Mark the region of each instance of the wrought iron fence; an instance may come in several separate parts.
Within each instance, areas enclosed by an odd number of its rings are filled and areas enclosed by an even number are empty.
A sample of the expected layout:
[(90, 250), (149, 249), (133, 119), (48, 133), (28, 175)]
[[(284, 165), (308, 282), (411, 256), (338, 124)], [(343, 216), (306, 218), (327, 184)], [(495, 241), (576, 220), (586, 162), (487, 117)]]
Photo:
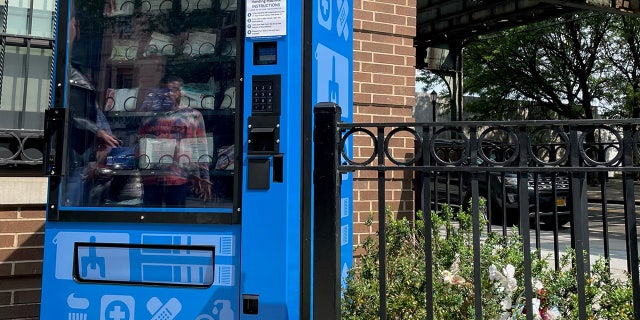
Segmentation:
[[(431, 212), (440, 209), (443, 204), (467, 206), (473, 216), (474, 284), (475, 297), (482, 297), (480, 260), (481, 230), (501, 229), (504, 236), (510, 224), (518, 225), (523, 243), (525, 279), (532, 279), (532, 255), (545, 250), (551, 254), (555, 268), (559, 268), (560, 244), (566, 244), (575, 250), (577, 275), (590, 274), (590, 258), (597, 254), (620, 263), (609, 265), (609, 272), (628, 272), (632, 284), (634, 317), (640, 320), (640, 293), (635, 182), (640, 170), (640, 119), (606, 120), (480, 122), (416, 123), (340, 123), (336, 105), (324, 104), (316, 107), (315, 138), (315, 231), (328, 237), (333, 234), (340, 208), (339, 204), (326, 209), (328, 203), (335, 203), (340, 193), (340, 174), (358, 171), (377, 180), (377, 212), (379, 252), (379, 319), (387, 319), (386, 230), (385, 222), (387, 182), (397, 171), (412, 175), (414, 197), (409, 201), (414, 211)], [(425, 242), (426, 298), (424, 302), (428, 319), (433, 319), (433, 279), (431, 239), (427, 236)], [(317, 289), (314, 309), (339, 310), (340, 284)], [(341, 261), (332, 250), (339, 239), (334, 238), (315, 244), (315, 260), (328, 258), (332, 261)], [(579, 319), (587, 319), (586, 278), (578, 276), (576, 282)], [(525, 281), (526, 310), (532, 310), (533, 289), (531, 281)], [(482, 299), (474, 299), (475, 319), (483, 319)], [(425, 235), (432, 235), (431, 215), (424, 214)], [(334, 281), (337, 275), (331, 273), (326, 275), (317, 274), (314, 281)], [(339, 312), (323, 314), (326, 318), (339, 318)], [(486, 207), (479, 208), (480, 198), (486, 199)], [(335, 193), (332, 197), (326, 194), (333, 184)], [(327, 294), (334, 294), (339, 298), (323, 299)], [(487, 222), (486, 228), (481, 227), (483, 215)], [(327, 165), (327, 159), (333, 159), (335, 163)], [(534, 319), (530, 311), (526, 319)]]
[(41, 130), (15, 129), (0, 129), (0, 174), (24, 174), (28, 175), (42, 172), (44, 141), (44, 132)]

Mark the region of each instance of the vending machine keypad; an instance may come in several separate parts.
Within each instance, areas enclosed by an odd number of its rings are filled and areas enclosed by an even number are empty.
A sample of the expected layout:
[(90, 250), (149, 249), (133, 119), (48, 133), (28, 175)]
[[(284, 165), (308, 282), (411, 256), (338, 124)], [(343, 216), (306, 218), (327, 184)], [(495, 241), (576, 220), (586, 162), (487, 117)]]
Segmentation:
[(280, 75), (267, 75), (265, 76), (254, 76), (252, 80), (252, 115), (280, 115), (280, 101), (279, 97), (280, 93)]

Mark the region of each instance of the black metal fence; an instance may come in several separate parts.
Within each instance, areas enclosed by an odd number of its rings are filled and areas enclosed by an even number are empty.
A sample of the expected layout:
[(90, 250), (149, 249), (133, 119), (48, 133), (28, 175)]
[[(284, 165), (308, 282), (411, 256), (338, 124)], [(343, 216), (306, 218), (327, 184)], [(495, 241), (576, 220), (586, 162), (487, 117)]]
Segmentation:
[[(377, 177), (377, 212), (379, 251), (379, 319), (387, 319), (386, 232), (385, 224), (387, 181), (396, 172), (412, 175), (412, 199), (406, 201), (412, 205), (413, 212), (439, 210), (443, 204), (467, 206), (472, 214), (473, 238), (474, 291), (476, 297), (482, 297), (480, 271), (481, 221), (488, 221), (484, 232), (500, 229), (505, 236), (509, 225), (518, 224), (523, 243), (524, 266), (531, 266), (532, 254), (544, 249), (552, 254), (554, 267), (559, 268), (560, 244), (564, 241), (576, 251), (575, 267), (578, 275), (591, 273), (590, 257), (596, 255), (623, 263), (609, 264), (609, 271), (627, 272), (633, 288), (633, 311), (635, 319), (640, 319), (640, 280), (639, 275), (636, 200), (634, 186), (640, 171), (640, 119), (606, 120), (479, 122), (415, 123), (340, 123), (338, 107), (330, 103), (317, 106), (315, 124), (314, 175), (316, 192), (314, 221), (316, 234), (315, 253), (316, 268), (331, 266), (331, 272), (315, 271), (314, 311), (323, 319), (340, 319), (340, 285), (335, 262), (339, 263), (337, 223), (340, 207), (336, 201), (340, 191), (340, 175), (347, 172), (368, 171)], [(431, 239), (427, 236), (425, 242), (426, 299), (424, 303), (428, 320), (433, 318), (433, 279)], [(576, 281), (579, 319), (587, 319), (586, 286), (585, 277), (577, 276)], [(526, 310), (532, 310), (533, 287), (531, 281), (524, 281)], [(475, 319), (483, 319), (482, 299), (474, 299)], [(424, 235), (432, 235), (431, 215), (424, 214)], [(532, 268), (524, 267), (525, 279), (532, 279)], [(479, 208), (481, 198), (486, 200), (486, 207)], [(533, 313), (527, 313), (527, 319), (533, 319)]]
[(43, 130), (13, 129), (0, 129), (0, 175), (42, 175), (43, 170), (42, 166), (43, 162), (44, 136)]

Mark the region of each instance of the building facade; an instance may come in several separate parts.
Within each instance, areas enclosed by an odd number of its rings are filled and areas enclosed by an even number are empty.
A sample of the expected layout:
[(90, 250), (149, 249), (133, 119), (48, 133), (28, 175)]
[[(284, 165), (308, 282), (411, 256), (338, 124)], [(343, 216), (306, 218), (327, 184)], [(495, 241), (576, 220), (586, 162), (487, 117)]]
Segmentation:
[[(44, 111), (50, 104), (50, 97), (56, 9), (55, 0), (6, 0), (0, 6), (2, 29), (0, 35), (0, 276), (0, 319), (39, 319), (43, 242), (47, 179), (42, 174), (42, 154)], [(416, 0), (353, 0), (354, 54), (354, 122), (411, 122), (415, 96), (415, 50), (413, 46), (416, 24)], [(360, 243), (361, 239), (376, 231), (376, 225), (369, 227), (364, 224), (376, 207), (376, 178), (363, 171), (354, 177), (354, 244)], [(389, 176), (387, 202), (394, 212), (408, 213), (412, 176)], [(402, 150), (412, 153), (412, 146), (397, 146)], [(367, 151), (355, 146), (354, 155)]]

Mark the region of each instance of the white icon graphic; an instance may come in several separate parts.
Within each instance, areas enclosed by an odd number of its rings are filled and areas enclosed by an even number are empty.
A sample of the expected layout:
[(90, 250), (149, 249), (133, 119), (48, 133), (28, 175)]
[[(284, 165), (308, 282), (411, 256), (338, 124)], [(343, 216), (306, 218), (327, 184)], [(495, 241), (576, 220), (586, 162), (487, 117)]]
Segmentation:
[[(176, 245), (214, 245), (216, 252), (216, 256), (235, 256), (235, 237), (231, 235), (214, 235), (192, 234), (141, 234), (142, 244), (153, 244)], [(172, 254), (180, 255), (185, 251), (173, 250)], [(153, 253), (158, 251), (150, 251), (149, 254)]]
[(338, 104), (342, 110), (342, 117), (346, 117), (349, 113), (349, 94), (347, 94), (349, 89), (349, 79), (350, 75), (349, 60), (345, 57), (330, 49), (323, 44), (319, 43), (315, 52), (315, 57), (317, 64), (317, 76), (316, 80), (317, 90), (317, 102), (333, 102)]
[(224, 265), (220, 264), (215, 266), (215, 274), (214, 285), (219, 286), (234, 286), (234, 265)]
[(134, 320), (135, 310), (135, 302), (134, 298), (130, 296), (112, 295), (104, 295), (101, 299), (101, 303), (100, 320)]
[(346, 284), (347, 286), (346, 280), (348, 276), (349, 268), (347, 264), (345, 263), (344, 262), (341, 272), (341, 279), (342, 287), (346, 287)]
[[(204, 264), (200, 265), (193, 264), (175, 263), (166, 262), (168, 263), (141, 263), (141, 272), (143, 281), (154, 282), (180, 284), (193, 284), (200, 285), (213, 283), (213, 266)], [(185, 255), (183, 259), (188, 259), (189, 256)]]
[[(139, 265), (143, 281), (183, 284), (209, 284), (213, 283), (217, 285), (230, 286), (234, 283), (234, 275), (232, 267), (227, 265), (212, 265), (212, 253), (201, 250), (141, 250), (141, 257), (144, 261)], [(154, 234), (142, 234), (142, 243), (147, 244), (186, 245), (213, 245), (215, 249), (215, 256), (235, 256), (235, 240), (233, 236), (227, 235)]]
[(349, 244), (349, 239), (351, 239), (351, 236), (349, 230), (349, 225), (347, 224), (341, 226), (341, 246), (344, 246)]
[(175, 298), (171, 298), (167, 303), (163, 304), (157, 297), (153, 297), (148, 301), (146, 306), (148, 311), (152, 314), (151, 320), (170, 320), (174, 319), (181, 310), (182, 306), (180, 302)]
[[(73, 263), (74, 259), (69, 258), (74, 256), (74, 243), (79, 242), (112, 243), (129, 243), (129, 235), (121, 233), (101, 233), (79, 232), (60, 232), (55, 237), (52, 242), (56, 247), (56, 260), (55, 275), (56, 279), (69, 280), (73, 280)], [(85, 276), (91, 276), (90, 279), (129, 279), (129, 268), (122, 268), (122, 256), (114, 257), (112, 252), (105, 248), (91, 248), (84, 246), (79, 249), (78, 256), (81, 269)], [(84, 261), (85, 265), (82, 265), (84, 257)], [(117, 276), (113, 273), (119, 273)]]
[(332, 2), (335, 0), (317, 0), (318, 6), (318, 23), (324, 27), (328, 30), (332, 30)]
[(68, 316), (68, 320), (87, 320), (88, 315), (86, 311), (89, 306), (89, 300), (85, 298), (79, 298), (75, 297), (75, 293), (71, 293), (67, 298), (67, 304), (71, 310), (69, 311)]
[(350, 207), (350, 199), (348, 198), (341, 198), (341, 218), (347, 218), (351, 214)]
[[(87, 247), (88, 255), (80, 257), (81, 277), (85, 279), (87, 278), (92, 279), (98, 279), (96, 278), (105, 279), (106, 276), (105, 269), (106, 264), (105, 262), (105, 258), (96, 254), (96, 247)], [(93, 243), (97, 242), (95, 236), (91, 236), (89, 242)]]
[(339, 12), (336, 24), (337, 28), (338, 35), (344, 37), (345, 40), (348, 40), (349, 37), (348, 20), (349, 15), (348, 0), (338, 0), (338, 8)]
[(228, 300), (216, 300), (214, 303), (214, 307), (212, 310), (212, 315), (206, 314), (202, 314), (195, 319), (197, 320), (230, 320), (234, 319), (234, 313), (231, 307), (231, 302)]

